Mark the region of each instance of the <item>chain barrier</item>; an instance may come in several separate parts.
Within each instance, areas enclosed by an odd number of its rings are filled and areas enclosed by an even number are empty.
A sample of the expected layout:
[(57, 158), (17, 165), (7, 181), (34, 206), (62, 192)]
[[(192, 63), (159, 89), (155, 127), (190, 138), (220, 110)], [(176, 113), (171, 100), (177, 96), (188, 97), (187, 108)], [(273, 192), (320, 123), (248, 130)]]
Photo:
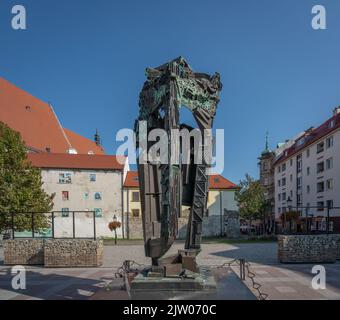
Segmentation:
[(227, 266), (230, 267), (233, 265), (239, 265), (240, 269), (240, 279), (244, 281), (247, 277), (251, 280), (253, 289), (257, 291), (258, 294), (257, 297), (260, 300), (265, 300), (267, 299), (269, 295), (261, 291), (261, 289), (262, 285), (261, 285), (255, 281), (256, 274), (252, 271), (250, 269), (250, 263), (248, 262), (244, 259), (234, 259), (229, 262), (227, 262), (217, 267), (219, 268), (223, 268)]
[[(258, 294), (257, 297), (260, 300), (266, 300), (269, 295), (261, 291), (261, 285), (255, 281), (256, 274), (250, 270), (250, 263), (243, 259), (234, 259), (221, 265), (216, 268), (220, 269), (226, 267), (230, 267), (237, 264), (240, 268), (240, 278), (243, 282), (247, 276), (251, 281), (253, 289), (257, 291)], [(117, 270), (114, 274), (116, 278), (123, 278), (127, 276), (125, 275), (132, 274), (137, 275), (143, 272), (147, 267), (146, 265), (137, 262), (133, 260), (125, 260), (121, 266)]]
[(122, 278), (128, 274), (132, 274), (137, 275), (141, 273), (146, 267), (146, 265), (135, 262), (137, 261), (131, 260), (125, 260), (122, 265), (122, 266), (118, 268), (116, 272), (114, 274), (115, 278)]

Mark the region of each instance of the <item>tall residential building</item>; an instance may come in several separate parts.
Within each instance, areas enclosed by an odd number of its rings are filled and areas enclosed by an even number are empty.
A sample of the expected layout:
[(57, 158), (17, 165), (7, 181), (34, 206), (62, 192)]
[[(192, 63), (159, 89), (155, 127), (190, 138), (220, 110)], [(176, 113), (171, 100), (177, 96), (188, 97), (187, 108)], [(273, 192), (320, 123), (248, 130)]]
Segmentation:
[(294, 141), (290, 146), (283, 148), (278, 154), (274, 163), (275, 199), (275, 210), (276, 218), (279, 218), (287, 209), (290, 202), (294, 210), (301, 212), (302, 216), (308, 215), (318, 218), (317, 225), (312, 226), (315, 229), (324, 230), (327, 211), (326, 207), (332, 208), (330, 212), (331, 229), (336, 230), (340, 230), (340, 210), (333, 207), (340, 207), (340, 107), (336, 107), (333, 112), (333, 116), (326, 121), (320, 126), (316, 128), (311, 128), (307, 130)]

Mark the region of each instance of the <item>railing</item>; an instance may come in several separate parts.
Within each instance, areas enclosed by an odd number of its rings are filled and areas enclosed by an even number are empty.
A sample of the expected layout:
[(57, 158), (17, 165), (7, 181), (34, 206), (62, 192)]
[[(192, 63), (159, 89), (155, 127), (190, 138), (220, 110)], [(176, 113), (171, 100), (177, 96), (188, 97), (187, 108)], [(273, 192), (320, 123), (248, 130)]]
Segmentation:
[[(11, 234), (11, 239), (26, 238), (40, 238), (63, 239), (74, 239), (78, 238), (85, 239), (96, 239), (96, 215), (95, 211), (54, 211), (50, 212), (41, 212), (9, 213), (0, 213), (4, 222)], [(79, 232), (76, 227), (77, 223), (77, 219), (79, 223), (83, 223), (82, 228), (87, 232), (86, 236), (79, 236)], [(84, 215), (92, 221), (89, 223), (83, 218), (79, 219), (78, 215)]]
[[(290, 206), (281, 214), (282, 226), (282, 234), (327, 234), (337, 232), (339, 232), (340, 224), (340, 207), (324, 206)], [(337, 218), (339, 221), (339, 225), (337, 226), (336, 222)]]

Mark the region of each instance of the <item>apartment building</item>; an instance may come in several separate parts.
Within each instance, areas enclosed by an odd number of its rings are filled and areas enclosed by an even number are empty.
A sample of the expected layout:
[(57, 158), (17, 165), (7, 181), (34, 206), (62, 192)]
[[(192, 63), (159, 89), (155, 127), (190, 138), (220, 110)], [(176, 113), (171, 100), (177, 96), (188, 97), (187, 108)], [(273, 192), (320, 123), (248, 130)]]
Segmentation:
[(274, 163), (275, 205), (275, 210), (276, 218), (279, 218), (287, 209), (290, 204), (294, 210), (301, 211), (302, 215), (308, 215), (320, 218), (320, 224), (319, 228), (324, 228), (326, 215), (328, 210), (324, 207), (330, 207), (330, 217), (332, 228), (340, 229), (340, 211), (334, 207), (340, 207), (340, 107), (336, 107), (333, 112), (333, 116), (317, 128), (310, 128), (297, 138), (291, 146), (285, 148), (278, 154)]

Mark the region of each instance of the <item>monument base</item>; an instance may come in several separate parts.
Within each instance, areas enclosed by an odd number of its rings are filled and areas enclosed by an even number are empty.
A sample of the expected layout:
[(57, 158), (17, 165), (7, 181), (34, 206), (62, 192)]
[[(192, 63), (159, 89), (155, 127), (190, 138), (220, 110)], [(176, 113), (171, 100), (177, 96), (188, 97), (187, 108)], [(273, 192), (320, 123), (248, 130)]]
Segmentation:
[(132, 292), (132, 290), (157, 290), (155, 291), (164, 290), (216, 290), (216, 283), (213, 275), (209, 269), (202, 269), (199, 274), (192, 274), (191, 278), (171, 277), (158, 277), (148, 276), (148, 274), (139, 274), (132, 280), (130, 288)]

